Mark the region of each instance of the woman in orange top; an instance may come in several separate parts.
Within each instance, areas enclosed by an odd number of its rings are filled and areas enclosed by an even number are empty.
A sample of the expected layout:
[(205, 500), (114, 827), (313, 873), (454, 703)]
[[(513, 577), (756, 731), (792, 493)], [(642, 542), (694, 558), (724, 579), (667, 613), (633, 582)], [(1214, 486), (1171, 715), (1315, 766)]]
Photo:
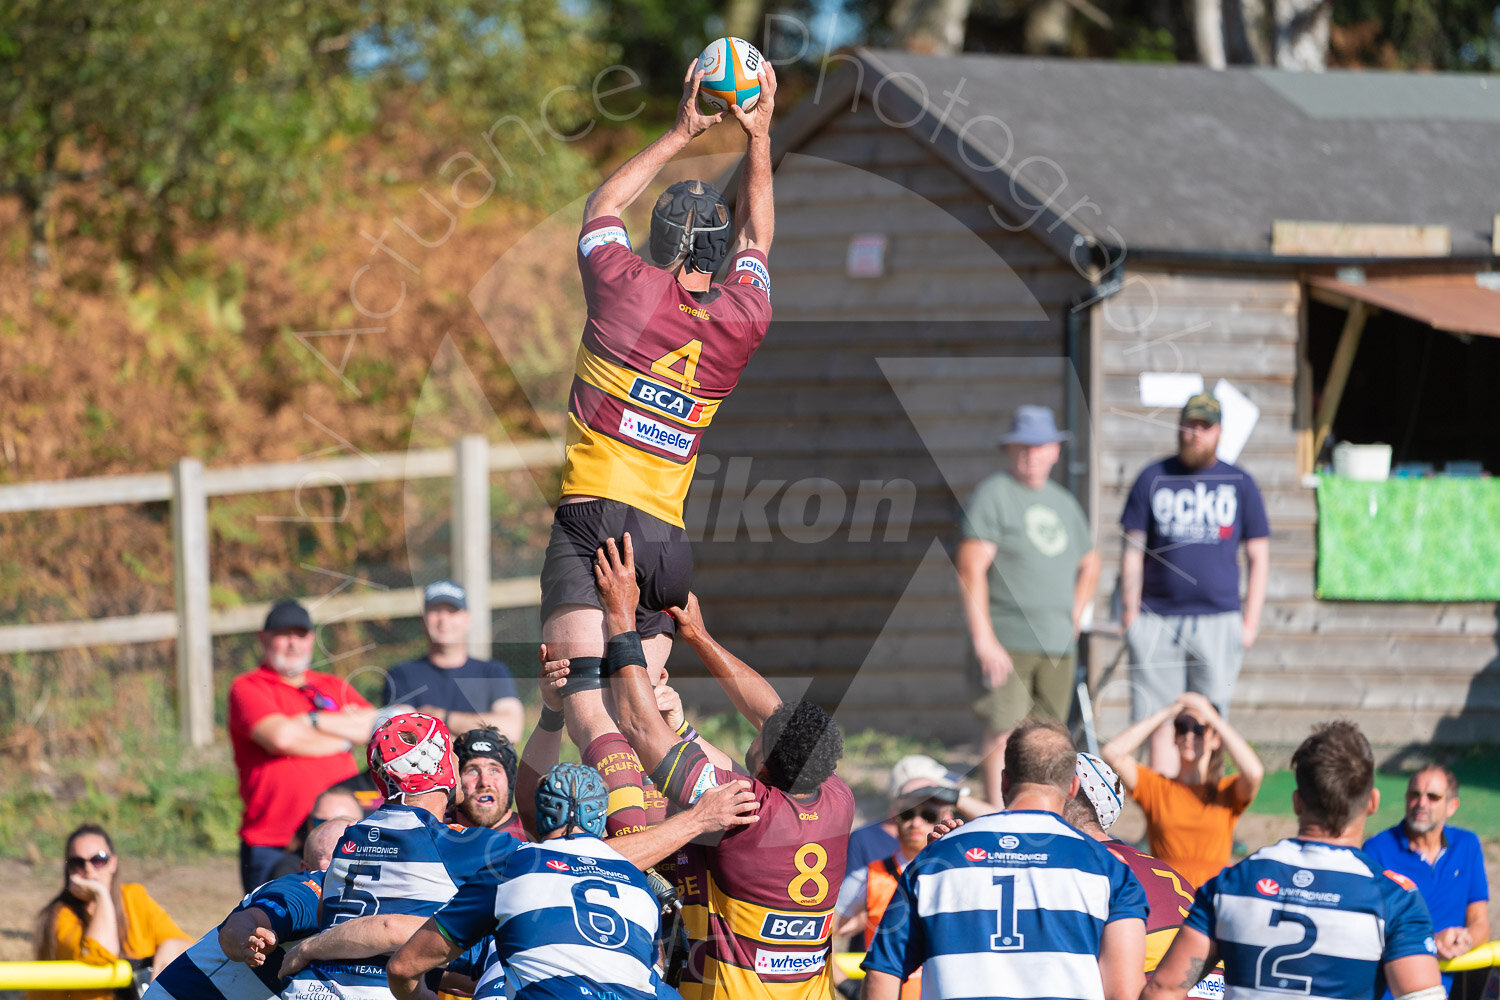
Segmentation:
[[(70, 834), (65, 849), (65, 881), (59, 894), (39, 913), (34, 941), (38, 960), (71, 960), (102, 965), (124, 958), (139, 966), (150, 961), (153, 976), (193, 943), (141, 885), (118, 881), (118, 858), (108, 835), (100, 826), (84, 824)], [(30, 1000), (112, 1000), (116, 995), (113, 989), (29, 992)]]
[[(1127, 728), (1101, 750), (1103, 758), (1114, 768), (1145, 814), (1150, 853), (1176, 868), (1195, 885), (1202, 885), (1230, 862), (1236, 821), (1255, 798), (1264, 774), (1264, 766), (1246, 741), (1228, 724), (1202, 694), (1186, 693), (1170, 705)], [(1179, 756), (1178, 774), (1170, 778), (1136, 762), (1133, 754), (1163, 722), (1174, 717), (1175, 747)], [(1224, 758), (1226, 751), (1239, 772), (1233, 777), (1224, 777)]]

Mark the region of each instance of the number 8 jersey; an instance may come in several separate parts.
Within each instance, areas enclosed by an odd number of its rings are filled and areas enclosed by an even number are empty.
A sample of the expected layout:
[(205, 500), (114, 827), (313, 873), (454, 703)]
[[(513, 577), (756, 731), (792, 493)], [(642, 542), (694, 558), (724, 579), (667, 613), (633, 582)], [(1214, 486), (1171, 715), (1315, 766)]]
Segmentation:
[(734, 390), (742, 371), (766, 335), (771, 317), (770, 282), (765, 256), (752, 249), (730, 258), (728, 278), (698, 297), (684, 289), (669, 271), (648, 264), (632, 251), (622, 219), (606, 215), (586, 223), (580, 235), (578, 259), (588, 313), (570, 393), (568, 436), (562, 495), (594, 497), (622, 502), (682, 529), (682, 509), (704, 430), (710, 425), (720, 402)]
[(1385, 872), (1367, 854), (1353, 848), (1290, 838), (1259, 851), (1205, 883), (1184, 923), (1214, 940), (1224, 964), (1228, 1000), (1281, 1000), (1289, 995), (1321, 1000), (1369, 1000), (1385, 993), (1384, 963), (1413, 955), (1436, 954), (1429, 914), (1414, 885), (1403, 877)]

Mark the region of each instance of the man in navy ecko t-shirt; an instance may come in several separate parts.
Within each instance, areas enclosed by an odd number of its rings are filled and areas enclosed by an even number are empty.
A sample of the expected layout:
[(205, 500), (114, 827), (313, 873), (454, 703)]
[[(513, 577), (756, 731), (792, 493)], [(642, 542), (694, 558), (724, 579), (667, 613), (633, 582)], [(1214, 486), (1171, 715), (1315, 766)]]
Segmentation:
[(1241, 611), (1237, 553), (1241, 542), (1269, 536), (1269, 527), (1261, 495), (1252, 477), (1241, 468), (1216, 459), (1209, 467), (1193, 470), (1175, 455), (1147, 466), (1135, 482), (1120, 521), (1126, 532), (1144, 532), (1146, 557), (1142, 573), (1141, 609), (1160, 615), (1191, 615)]

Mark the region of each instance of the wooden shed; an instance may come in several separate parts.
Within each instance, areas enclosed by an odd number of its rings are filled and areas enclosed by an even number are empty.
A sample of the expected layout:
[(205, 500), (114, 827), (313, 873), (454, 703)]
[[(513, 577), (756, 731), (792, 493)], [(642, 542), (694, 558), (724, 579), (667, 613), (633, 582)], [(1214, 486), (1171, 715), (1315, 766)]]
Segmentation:
[[(1095, 618), (1107, 623), (1121, 545), (1118, 521), (1125, 494), (1142, 465), (1175, 449), (1176, 408), (1155, 400), (1184, 379), (1228, 384), (1259, 414), (1238, 461), (1259, 480), (1272, 524), (1272, 573), (1260, 640), (1248, 654), (1232, 710), (1253, 741), (1295, 743), (1314, 720), (1351, 716), (1381, 745), (1480, 740), (1500, 723), (1500, 585), (1494, 572), (1385, 583), (1341, 601), (1351, 582), (1400, 577), (1415, 556), (1364, 572), (1348, 539), (1421, 538), (1419, 527), (1468, 517), (1457, 550), (1500, 567), (1500, 493), (1489, 478), (1414, 479), (1367, 485), (1371, 522), (1325, 524), (1321, 565), (1319, 503), (1363, 507), (1365, 497), (1313, 472), (1325, 440), (1388, 441), (1404, 469), (1500, 474), (1500, 286), (1494, 279), (1500, 199), (1500, 77), (1286, 72), (972, 56), (941, 58), (859, 49), (840, 54), (775, 131), (777, 229), (771, 260), (775, 324), (710, 433), (687, 509), (697, 552), (696, 586), (716, 634), (751, 663), (833, 702), (846, 725), (960, 738), (976, 733), (962, 677), (967, 648), (952, 560), (961, 509), (978, 481), (1004, 464), (996, 441), (1017, 404), (1046, 403), (1077, 436), (1055, 473), (1088, 510), (1105, 566)], [(1100, 691), (1104, 731), (1124, 725), (1125, 686)], [(1090, 647), (1096, 674), (1119, 642), (1099, 634)], [(1410, 523), (1377, 518), (1377, 509), (1422, 511)], [(1426, 489), (1409, 505), (1380, 491)]]

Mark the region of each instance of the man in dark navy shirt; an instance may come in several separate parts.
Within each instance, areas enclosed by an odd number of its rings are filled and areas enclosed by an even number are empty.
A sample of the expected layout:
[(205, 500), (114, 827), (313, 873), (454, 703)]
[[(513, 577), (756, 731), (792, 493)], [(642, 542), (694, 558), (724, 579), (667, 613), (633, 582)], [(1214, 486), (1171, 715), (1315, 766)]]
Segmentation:
[[(1244, 653), (1256, 640), (1269, 572), (1269, 529), (1259, 489), (1247, 471), (1217, 459), (1222, 411), (1218, 399), (1208, 392), (1190, 397), (1180, 413), (1177, 454), (1150, 464), (1139, 475), (1127, 499), (1120, 522), (1126, 538), (1121, 567), (1122, 618), (1129, 655), (1133, 721), (1145, 719), (1186, 691), (1201, 693), (1225, 716)], [(1178, 759), (1169, 722), (1151, 736), (1150, 767), (1169, 777), (1175, 776)], [(1248, 559), (1248, 584), (1242, 612), (1239, 589), (1238, 549), (1243, 542)]]
[(512, 743), (520, 741), (523, 728), (523, 710), (511, 673), (502, 662), (471, 657), (467, 647), (470, 618), (464, 588), (449, 579), (429, 584), (424, 591), (423, 623), (429, 648), (423, 657), (396, 665), (387, 672), (382, 703), (387, 706), (405, 706), (443, 720), (453, 732), (461, 732), (493, 725)]

